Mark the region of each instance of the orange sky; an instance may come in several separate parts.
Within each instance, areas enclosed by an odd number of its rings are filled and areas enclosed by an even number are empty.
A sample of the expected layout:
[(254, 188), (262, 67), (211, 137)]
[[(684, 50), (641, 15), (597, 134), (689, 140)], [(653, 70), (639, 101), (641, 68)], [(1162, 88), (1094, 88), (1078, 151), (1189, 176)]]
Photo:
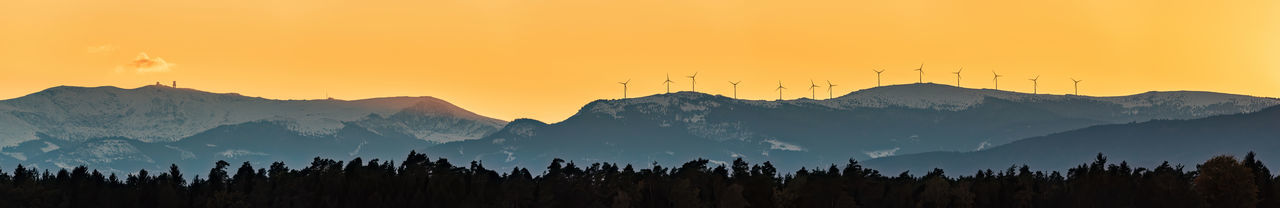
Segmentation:
[(729, 80), (740, 80), (739, 97), (750, 99), (776, 99), (776, 81), (785, 82), (789, 99), (810, 95), (804, 88), (810, 79), (835, 81), (837, 95), (875, 85), (874, 68), (885, 68), (885, 84), (911, 83), (918, 79), (912, 69), (925, 61), (926, 81), (951, 84), (956, 80), (950, 72), (965, 66), (964, 87), (991, 88), (991, 69), (1001, 72), (1001, 89), (1030, 92), (1032, 76), (1041, 75), (1040, 93), (1070, 93), (1070, 77), (1082, 78), (1081, 92), (1088, 95), (1123, 95), (1155, 90), (1202, 90), (1276, 97), (1280, 93), (1280, 1), (1088, 0), (1056, 1), (997, 0), (793, 1), (669, 0), (573, 0), (527, 1), (502, 0), (414, 1), (46, 1), (2, 0), (0, 8), (0, 100), (16, 97), (58, 85), (135, 87), (160, 81), (178, 80), (180, 87), (282, 99), (321, 99), (326, 93), (340, 100), (388, 96), (436, 96), (484, 115), (506, 120), (525, 116), (551, 122), (563, 120), (591, 100), (620, 97), (622, 87), (615, 82), (632, 79), (629, 96), (661, 93), (664, 73), (672, 73), (673, 89), (688, 90), (688, 73), (699, 72), (698, 91), (731, 94)]

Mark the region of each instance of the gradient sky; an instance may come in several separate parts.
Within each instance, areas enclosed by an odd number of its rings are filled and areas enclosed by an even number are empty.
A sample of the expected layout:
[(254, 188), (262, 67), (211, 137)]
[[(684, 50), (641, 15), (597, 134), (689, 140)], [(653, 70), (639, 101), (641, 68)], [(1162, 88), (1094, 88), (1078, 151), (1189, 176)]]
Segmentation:
[(621, 97), (620, 81), (632, 79), (629, 96), (661, 93), (664, 73), (672, 73), (673, 89), (689, 90), (687, 75), (699, 71), (698, 90), (715, 94), (731, 94), (730, 81), (742, 80), (738, 95), (745, 99), (775, 99), (778, 80), (791, 89), (785, 92), (788, 100), (811, 94), (805, 89), (810, 79), (836, 82), (836, 95), (876, 85), (873, 68), (885, 68), (885, 84), (911, 83), (918, 79), (912, 69), (924, 61), (926, 82), (954, 84), (953, 71), (964, 66), (964, 87), (992, 88), (991, 70), (1001, 72), (1001, 89), (1030, 92), (1032, 76), (1041, 75), (1040, 93), (1070, 94), (1070, 77), (1082, 79), (1081, 94), (1101, 96), (1124, 95), (1156, 90), (1201, 90), (1275, 97), (1280, 95), (1280, 1), (1115, 0), (1028, 1), (1024, 0), (766, 1), (692, 0), (567, 0), (533, 1), (506, 0), (408, 1), (47, 1), (1, 0), (0, 5), (0, 99), (14, 98), (57, 85), (137, 87), (159, 81), (212, 92), (231, 92), (276, 99), (322, 99), (326, 93), (341, 100), (389, 96), (435, 96), (481, 114), (505, 120), (524, 117), (553, 122), (565, 119), (590, 100)]

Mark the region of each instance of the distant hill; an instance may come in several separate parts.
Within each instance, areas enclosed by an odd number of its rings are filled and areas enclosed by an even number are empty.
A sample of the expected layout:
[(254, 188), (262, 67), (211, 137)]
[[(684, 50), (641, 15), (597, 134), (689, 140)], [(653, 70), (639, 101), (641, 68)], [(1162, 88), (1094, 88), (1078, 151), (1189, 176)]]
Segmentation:
[(1204, 92), (1154, 92), (1118, 97), (1096, 97), (1065, 95), (1037, 95), (1004, 91), (961, 88), (935, 84), (909, 84), (866, 89), (828, 100), (805, 99), (778, 101), (741, 100), (692, 92), (682, 92), (619, 100), (597, 100), (586, 105), (576, 114), (562, 122), (551, 124), (530, 120), (515, 120), (502, 130), (481, 139), (447, 143), (425, 149), (429, 155), (460, 160), (481, 160), (491, 167), (544, 167), (546, 162), (556, 157), (581, 162), (616, 162), (638, 164), (682, 162), (701, 157), (720, 163), (740, 156), (753, 161), (771, 161), (790, 168), (841, 163), (850, 158), (862, 160), (880, 157), (935, 151), (971, 151), (980, 150), (1022, 139), (1097, 125), (1145, 121), (1153, 119), (1191, 119), (1215, 115), (1251, 112), (1280, 103), (1276, 99)]
[(1103, 125), (1026, 139), (982, 151), (970, 152), (932, 152), (880, 158), (863, 162), (864, 166), (895, 174), (908, 170), (914, 173), (923, 173), (934, 168), (938, 168), (957, 173), (970, 173), (984, 169), (1002, 170), (1011, 166), (1026, 164), (1035, 169), (1064, 171), (1069, 168), (1092, 161), (1097, 153), (1102, 153), (1112, 161), (1125, 161), (1138, 167), (1155, 167), (1164, 161), (1193, 167), (1210, 157), (1223, 154), (1242, 156), (1251, 151), (1256, 152), (1260, 160), (1273, 167), (1280, 161), (1280, 107), (1272, 107), (1253, 113), (1217, 116), (1191, 120), (1160, 120), (1138, 123)]
[(398, 97), (357, 100), (276, 100), (161, 86), (147, 86), (134, 89), (124, 89), (113, 87), (63, 87), (52, 88), (18, 98), (0, 101), (0, 164), (24, 163), (42, 168), (53, 168), (86, 165), (96, 168), (135, 171), (139, 168), (167, 167), (170, 163), (190, 164), (194, 167), (208, 166), (220, 159), (269, 162), (276, 160), (307, 163), (315, 156), (340, 158), (380, 156), (384, 158), (399, 158), (407, 151), (446, 142), (476, 139), (496, 131), (507, 122), (478, 115), (433, 97)]

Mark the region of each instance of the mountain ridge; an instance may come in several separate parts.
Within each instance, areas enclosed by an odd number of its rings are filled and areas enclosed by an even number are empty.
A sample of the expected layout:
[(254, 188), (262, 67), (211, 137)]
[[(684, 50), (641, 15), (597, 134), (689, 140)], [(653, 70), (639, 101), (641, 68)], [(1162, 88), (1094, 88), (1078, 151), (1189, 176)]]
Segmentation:
[[(453, 117), (475, 121), (497, 128), (506, 122), (473, 113), (440, 99), (428, 96), (375, 98), (356, 100), (278, 100), (244, 96), (234, 93), (214, 93), (190, 89), (150, 85), (132, 89), (124, 89), (112, 86), (94, 87), (59, 86), (9, 100), (0, 100), (0, 122), (11, 128), (0, 127), (0, 146), (10, 146), (24, 141), (38, 139), (37, 131), (60, 139), (80, 140), (101, 137), (121, 136), (144, 141), (173, 141), (217, 126), (261, 120), (282, 120), (296, 123), (295, 130), (303, 133), (324, 134), (340, 127), (342, 121), (354, 121), (366, 118), (370, 115), (389, 116), (399, 113), (413, 112), (426, 116)], [(24, 127), (28, 129), (14, 129)]]
[(136, 170), (140, 168), (164, 168), (171, 163), (200, 168), (219, 160), (274, 160), (303, 164), (315, 156), (336, 157), (397, 157), (408, 150), (454, 141), (476, 139), (497, 131), (508, 122), (479, 115), (443, 100), (428, 96), (412, 97), (405, 96), (354, 100), (275, 100), (232, 93), (214, 93), (191, 89), (152, 85), (129, 89), (110, 86), (94, 87), (58, 86), (10, 100), (0, 100), (0, 164), (22, 163), (35, 167), (69, 167), (81, 165), (108, 170)]
[[(1122, 123), (1161, 119), (1188, 119), (1211, 115), (1250, 112), (1279, 103), (1276, 99), (1206, 92), (1150, 92), (1126, 96), (1102, 97), (1032, 94), (984, 89), (972, 89), (936, 84), (911, 84), (888, 86), (856, 91), (834, 99), (747, 100), (687, 91), (622, 99), (601, 99), (590, 102), (566, 120), (550, 124), (525, 126), (534, 135), (495, 134), (481, 139), (449, 143), (427, 148), (426, 152), (440, 156), (473, 160), (498, 161), (502, 165), (516, 165), (526, 158), (535, 165), (558, 155), (570, 160), (625, 162), (643, 164), (654, 161), (675, 162), (699, 158), (727, 161), (737, 157), (751, 157), (777, 161), (814, 161), (862, 159), (941, 150), (979, 150), (1021, 139), (1102, 124)], [(706, 149), (687, 148), (701, 145)]]
[(1273, 106), (1254, 112), (1212, 116), (1204, 118), (1183, 120), (1155, 120), (1131, 123), (1098, 125), (1085, 128), (1029, 138), (981, 151), (965, 152), (938, 151), (887, 157), (863, 161), (864, 166), (878, 169), (888, 173), (907, 171), (920, 173), (937, 167), (950, 171), (970, 172), (985, 169), (1000, 169), (1017, 165), (1028, 165), (1039, 170), (1052, 170), (1061, 171), (1092, 160), (1095, 154), (1102, 154), (1116, 161), (1126, 161), (1137, 166), (1152, 166), (1167, 161), (1172, 164), (1193, 165), (1198, 164), (1202, 158), (1222, 154), (1241, 156), (1248, 152), (1257, 152), (1261, 161), (1273, 164), (1280, 160), (1280, 130), (1274, 128), (1280, 121), (1280, 106)]

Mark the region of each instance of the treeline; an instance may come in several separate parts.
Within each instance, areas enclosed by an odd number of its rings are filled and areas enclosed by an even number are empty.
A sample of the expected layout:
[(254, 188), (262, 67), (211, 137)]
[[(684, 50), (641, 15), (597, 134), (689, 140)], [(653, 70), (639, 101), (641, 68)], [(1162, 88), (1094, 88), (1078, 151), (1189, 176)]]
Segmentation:
[(0, 207), (1280, 207), (1280, 181), (1251, 153), (1240, 160), (1230, 156), (1217, 156), (1191, 170), (1166, 163), (1152, 169), (1132, 167), (1125, 162), (1109, 163), (1100, 153), (1094, 162), (1070, 169), (1067, 173), (1032, 171), (1027, 166), (981, 171), (966, 176), (952, 177), (937, 169), (919, 176), (903, 173), (889, 177), (850, 160), (847, 164), (780, 174), (771, 163), (751, 164), (739, 159), (726, 166), (714, 165), (707, 160), (695, 160), (676, 167), (663, 167), (656, 164), (646, 168), (600, 163), (583, 166), (558, 159), (552, 161), (544, 174), (535, 175), (522, 168), (502, 172), (488, 169), (478, 162), (459, 167), (442, 158), (432, 161), (424, 154), (411, 152), (403, 162), (354, 159), (348, 162), (317, 158), (306, 168), (292, 169), (278, 162), (264, 168), (256, 168), (246, 162), (235, 168), (221, 160), (208, 173), (189, 182), (178, 167), (156, 174), (144, 170), (122, 178), (81, 167), (52, 173), (19, 166), (11, 173), (0, 173)]

